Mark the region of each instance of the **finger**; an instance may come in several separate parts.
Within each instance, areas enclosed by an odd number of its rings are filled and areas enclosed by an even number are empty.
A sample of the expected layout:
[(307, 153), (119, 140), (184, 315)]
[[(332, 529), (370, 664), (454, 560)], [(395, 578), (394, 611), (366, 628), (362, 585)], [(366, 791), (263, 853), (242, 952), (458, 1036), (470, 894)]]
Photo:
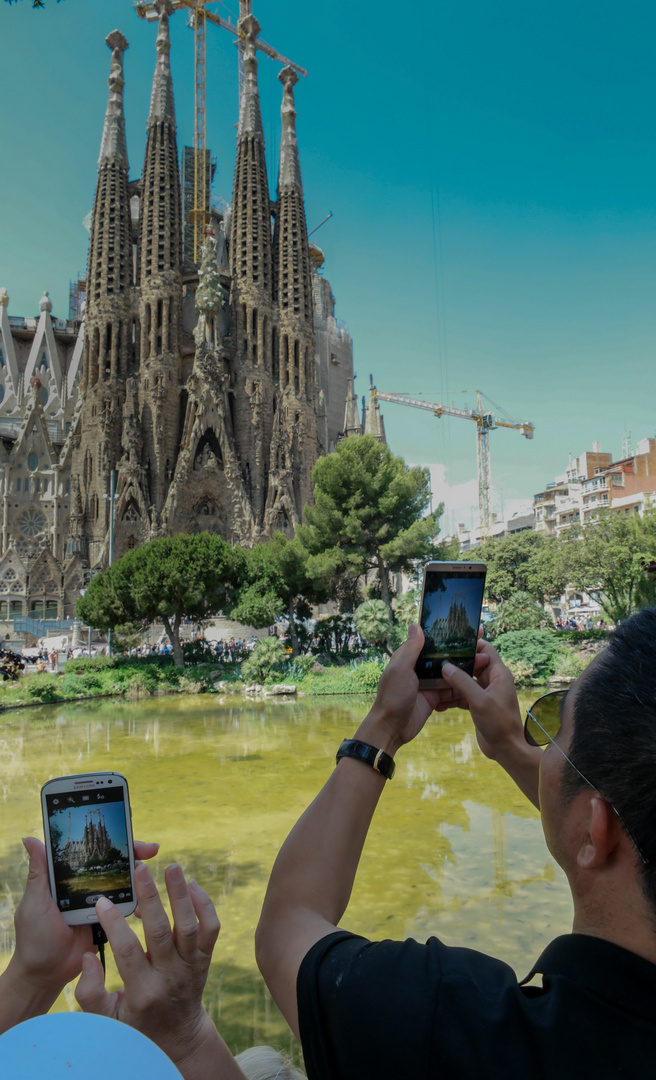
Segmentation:
[(447, 662), (442, 665), (442, 676), (455, 691), (458, 695), (466, 700), (470, 708), (483, 708), (487, 699), (484, 691), (473, 678), (453, 664)]
[(190, 964), (197, 956), (198, 932), (198, 920), (196, 914), (181, 867), (177, 864), (172, 864), (166, 868), (165, 880), (173, 917), (173, 940), (177, 951), (181, 958)]
[(159, 851), (160, 846), (159, 843), (138, 841), (134, 840), (134, 847), (135, 855), (138, 860), (147, 860), (156, 856)]
[(207, 893), (194, 879), (188, 883), (189, 894), (198, 920), (198, 949), (210, 958), (220, 932), (220, 921), (213, 902)]
[(162, 903), (156, 886), (149, 869), (145, 864), (141, 864), (135, 871), (135, 890), (139, 906), (147, 948), (152, 958), (155, 963), (162, 963), (169, 957), (174, 948), (174, 944), (170, 924)]
[(96, 904), (95, 909), (102, 927), (106, 934), (121, 977), (125, 983), (138, 972), (149, 967), (147, 958), (137, 936), (128, 925), (125, 919), (112, 902), (105, 897), (101, 897)]
[(113, 1016), (113, 1005), (112, 998), (117, 995), (110, 995), (104, 986), (104, 974), (100, 961), (94, 954), (85, 953), (82, 959), (82, 973), (75, 990), (75, 997), (83, 1011), (108, 1016)]
[(35, 882), (40, 884), (44, 881), (48, 886), (48, 879), (47, 860), (45, 847), (42, 842), (33, 837), (26, 837), (21, 840), (29, 858), (28, 882)]

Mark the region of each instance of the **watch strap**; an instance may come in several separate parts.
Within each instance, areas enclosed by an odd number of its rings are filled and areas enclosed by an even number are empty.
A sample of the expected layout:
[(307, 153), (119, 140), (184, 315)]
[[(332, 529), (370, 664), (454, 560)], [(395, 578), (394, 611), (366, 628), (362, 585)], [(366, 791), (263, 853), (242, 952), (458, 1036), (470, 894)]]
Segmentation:
[(353, 758), (371, 766), (376, 771), (389, 780), (393, 778), (395, 771), (395, 763), (393, 757), (382, 750), (362, 741), (355, 739), (346, 739), (341, 743), (336, 756), (336, 762), (345, 757)]

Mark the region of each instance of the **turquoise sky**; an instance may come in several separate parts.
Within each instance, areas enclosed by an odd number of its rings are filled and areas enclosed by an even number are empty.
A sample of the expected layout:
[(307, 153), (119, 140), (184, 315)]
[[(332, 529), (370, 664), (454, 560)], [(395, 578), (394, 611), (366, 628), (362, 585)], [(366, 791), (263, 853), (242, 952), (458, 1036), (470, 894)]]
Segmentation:
[[(403, 5), (386, 2), (253, 0), (263, 38), (309, 71), (296, 88), (299, 135), (309, 229), (332, 211), (335, 217), (314, 237), (326, 251), (325, 271), (354, 340), (358, 393), (366, 393), (370, 371), (379, 388), (474, 405), (474, 397), (459, 392), (479, 387), (516, 420), (531, 420), (537, 426), (533, 443), (513, 431), (497, 430), (490, 437), (496, 509), (514, 510), (596, 440), (619, 458), (624, 430), (632, 429), (633, 441), (656, 433), (656, 232), (655, 5), (648, 1), (503, 0)], [(92, 204), (110, 58), (103, 37), (117, 25), (131, 42), (125, 58), (128, 141), (133, 178), (140, 175), (156, 32), (136, 17), (128, 0), (65, 0), (36, 12), (24, 1), (0, 6), (0, 284), (8, 287), (12, 314), (34, 314), (44, 287), (50, 291), (58, 316), (67, 312), (69, 279), (85, 269), (87, 236), (80, 223)], [(474, 425), (388, 404), (383, 408), (389, 444), (408, 461), (432, 465), (435, 495), (447, 493), (450, 523), (471, 521), (470, 507), (476, 503)], [(230, 198), (237, 108), (236, 51), (230, 34), (208, 29), (208, 143), (217, 157), (216, 193)], [(173, 63), (180, 146), (193, 137), (193, 36), (180, 13), (172, 17)], [(276, 185), (280, 94), (276, 65), (262, 56), (259, 71), (271, 185)]]

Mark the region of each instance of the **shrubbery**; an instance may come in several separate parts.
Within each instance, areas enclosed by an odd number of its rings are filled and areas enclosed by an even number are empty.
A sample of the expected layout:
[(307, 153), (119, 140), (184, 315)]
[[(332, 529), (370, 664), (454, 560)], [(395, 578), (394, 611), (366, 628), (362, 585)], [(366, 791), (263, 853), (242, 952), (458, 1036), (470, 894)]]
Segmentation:
[[(521, 679), (520, 685), (531, 683), (544, 683), (554, 672), (560, 646), (557, 638), (552, 632), (545, 630), (519, 630), (500, 635), (495, 641), (495, 646), (504, 661), (511, 669), (516, 680)], [(523, 666), (520, 670), (517, 666), (520, 662)]]

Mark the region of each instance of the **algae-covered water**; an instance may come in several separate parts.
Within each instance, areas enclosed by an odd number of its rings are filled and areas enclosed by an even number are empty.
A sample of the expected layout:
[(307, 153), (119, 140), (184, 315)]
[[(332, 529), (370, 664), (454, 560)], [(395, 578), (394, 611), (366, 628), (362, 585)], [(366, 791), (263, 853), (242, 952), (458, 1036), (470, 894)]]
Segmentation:
[[(253, 936), (270, 867), (289, 829), (330, 773), (340, 740), (353, 734), (371, 699), (363, 698), (310, 698), (260, 703), (205, 695), (44, 707), (12, 713), (0, 722), (0, 971), (6, 966), (13, 944), (13, 911), (21, 895), (27, 867), (21, 836), (41, 836), (40, 787), (53, 776), (96, 770), (116, 770), (129, 778), (135, 837), (161, 842), (160, 856), (150, 866), (162, 887), (164, 866), (175, 859), (210, 892), (220, 913), (222, 929), (206, 992), (206, 1005), (235, 1053), (254, 1043), (267, 1042), (288, 1049), (298, 1058), (298, 1050), (261, 980), (254, 961)], [(433, 717), (417, 740), (398, 754), (396, 778), (387, 785), (368, 839), (350, 905), (342, 924), (347, 928), (375, 938), (438, 935), (449, 944), (479, 948), (507, 960), (522, 977), (549, 939), (571, 928), (571, 905), (566, 881), (544, 845), (538, 814), (499, 768), (480, 754), (468, 714), (457, 711)], [(55, 1007), (75, 1008), (70, 986)], [(108, 957), (108, 985), (118, 986), (117, 973)]]

